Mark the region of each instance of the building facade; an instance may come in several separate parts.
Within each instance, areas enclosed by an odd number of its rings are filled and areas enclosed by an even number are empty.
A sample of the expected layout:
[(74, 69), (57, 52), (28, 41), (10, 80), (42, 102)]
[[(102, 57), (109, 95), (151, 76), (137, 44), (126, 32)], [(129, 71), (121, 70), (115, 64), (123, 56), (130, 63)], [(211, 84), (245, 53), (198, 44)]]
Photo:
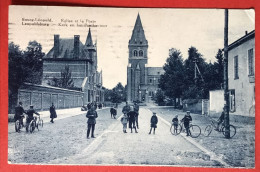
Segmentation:
[(43, 85), (47, 85), (51, 82), (53, 78), (61, 78), (61, 71), (65, 69), (66, 65), (68, 67), (71, 73), (71, 77), (73, 80), (74, 86), (80, 90), (84, 92), (83, 101), (83, 105), (93, 101), (100, 102), (104, 102), (104, 89), (102, 85), (102, 71), (100, 72), (97, 71), (97, 48), (96, 44), (93, 44), (90, 28), (84, 45), (80, 40), (80, 35), (74, 35), (74, 39), (61, 39), (59, 35), (54, 35), (54, 44), (53, 48), (49, 51), (43, 59)]
[(143, 101), (147, 102), (151, 101), (152, 97), (154, 97), (158, 89), (158, 85), (160, 77), (160, 75), (164, 73), (163, 67), (147, 67), (148, 59), (148, 42), (145, 36), (145, 34), (139, 14), (138, 14), (132, 34), (131, 38), (128, 43), (129, 53), (128, 63), (127, 70), (127, 101)]
[(228, 76), (230, 107), (230, 114), (234, 114), (255, 117), (255, 31), (251, 31), (253, 32), (247, 33), (242, 37), (229, 45), (228, 50)]

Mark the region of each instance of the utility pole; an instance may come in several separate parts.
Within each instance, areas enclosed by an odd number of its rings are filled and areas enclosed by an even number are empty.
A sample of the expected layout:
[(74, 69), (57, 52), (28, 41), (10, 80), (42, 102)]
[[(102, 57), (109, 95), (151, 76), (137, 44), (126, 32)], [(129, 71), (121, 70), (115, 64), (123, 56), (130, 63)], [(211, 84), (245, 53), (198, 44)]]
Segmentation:
[(224, 127), (225, 133), (225, 138), (230, 138), (230, 132), (229, 115), (229, 98), (228, 81), (228, 9), (225, 9), (225, 18), (224, 35), (224, 96), (225, 100), (224, 113), (224, 123), (225, 129)]
[(197, 68), (196, 67), (198, 60), (195, 56), (193, 63), (194, 61), (194, 67), (195, 75), (194, 79), (195, 81), (195, 85), (197, 85), (197, 79), (198, 81), (197, 74)]

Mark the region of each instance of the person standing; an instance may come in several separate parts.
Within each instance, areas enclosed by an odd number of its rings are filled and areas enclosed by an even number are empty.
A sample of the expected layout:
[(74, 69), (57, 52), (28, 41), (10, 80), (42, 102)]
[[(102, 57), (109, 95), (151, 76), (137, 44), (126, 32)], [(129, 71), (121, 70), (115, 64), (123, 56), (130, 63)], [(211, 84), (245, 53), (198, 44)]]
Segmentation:
[(96, 119), (98, 116), (97, 112), (96, 111), (94, 106), (92, 106), (90, 110), (87, 112), (86, 117), (88, 118), (87, 125), (88, 123), (87, 130), (87, 139), (89, 139), (90, 129), (91, 131), (91, 137), (94, 138), (95, 138), (94, 133), (96, 121)]
[(190, 136), (189, 126), (191, 121), (192, 121), (192, 117), (190, 115), (190, 111), (185, 112), (187, 113), (181, 121), (185, 122), (184, 123), (184, 126), (186, 130), (187, 135), (185, 136)]
[(49, 112), (50, 110), (50, 115), (51, 121), (49, 122), (54, 123), (53, 119), (56, 118), (57, 118), (57, 116), (54, 104), (53, 102), (52, 105), (50, 107)]
[(139, 128), (138, 120), (139, 112), (139, 105), (136, 103), (134, 103), (134, 110), (137, 114), (136, 117), (135, 121), (136, 119), (136, 126), (138, 130)]
[(123, 126), (123, 132), (126, 133), (128, 133), (126, 131), (128, 119), (127, 113), (126, 115), (125, 113), (121, 119), (121, 122)]
[(155, 130), (157, 127), (158, 119), (155, 112), (153, 112), (153, 116), (152, 116), (150, 121), (151, 125), (150, 131), (149, 134), (151, 134), (152, 129), (154, 129), (153, 134), (155, 134)]
[(172, 119), (172, 123), (174, 127), (174, 132), (176, 135), (178, 126), (179, 120), (178, 119), (178, 115), (177, 115)]
[(127, 114), (129, 121), (129, 127), (131, 130), (131, 134), (132, 132), (133, 127), (135, 129), (135, 133), (138, 133), (136, 128), (135, 123), (137, 121), (135, 121), (137, 114), (134, 110), (132, 106), (130, 110)]
[(20, 122), (22, 125), (23, 127), (23, 122), (22, 117), (23, 119), (23, 113), (26, 113), (23, 107), (22, 106), (22, 102), (20, 102), (19, 101), (18, 106), (15, 107), (15, 114), (14, 119), (15, 121), (20, 120)]
[(126, 105), (124, 106), (122, 110), (123, 114), (128, 114), (130, 111), (130, 106), (129, 106), (127, 101), (126, 100)]

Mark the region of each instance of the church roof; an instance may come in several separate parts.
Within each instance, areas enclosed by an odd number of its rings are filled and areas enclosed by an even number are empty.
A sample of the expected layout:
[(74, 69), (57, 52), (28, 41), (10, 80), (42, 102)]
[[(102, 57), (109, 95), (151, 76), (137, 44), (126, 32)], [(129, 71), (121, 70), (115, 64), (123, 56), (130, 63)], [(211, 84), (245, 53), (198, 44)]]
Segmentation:
[[(74, 54), (74, 39), (72, 38), (70, 39), (59, 39), (59, 56), (58, 54), (57, 58), (61, 58), (72, 59)], [(89, 57), (87, 50), (85, 50), (85, 46), (83, 45), (81, 41), (79, 41), (79, 59), (88, 59)], [(54, 58), (54, 46), (46, 55), (44, 58)]]
[(146, 67), (147, 69), (147, 75), (154, 75), (152, 76), (164, 74), (165, 72), (163, 68), (164, 67)]
[(89, 31), (86, 39), (85, 45), (89, 47), (89, 46), (93, 46), (92, 36), (91, 35), (91, 31), (89, 27)]
[(136, 44), (141, 45), (139, 44), (147, 45), (148, 43), (146, 39), (144, 31), (140, 17), (139, 12), (135, 23), (134, 30), (133, 28), (131, 39), (129, 40), (129, 44)]

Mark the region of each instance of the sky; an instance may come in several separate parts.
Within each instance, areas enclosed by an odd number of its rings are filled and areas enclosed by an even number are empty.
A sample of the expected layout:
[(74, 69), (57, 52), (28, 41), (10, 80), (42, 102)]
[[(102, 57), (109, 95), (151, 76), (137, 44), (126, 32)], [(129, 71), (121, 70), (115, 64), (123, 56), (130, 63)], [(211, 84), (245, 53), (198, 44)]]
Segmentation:
[[(19, 45), (22, 50), (25, 50), (29, 41), (35, 40), (42, 44), (43, 52), (47, 53), (53, 46), (53, 34), (59, 34), (61, 38), (73, 38), (74, 35), (80, 35), (80, 41), (85, 44), (89, 26), (91, 29), (93, 41), (97, 43), (98, 65), (98, 71), (102, 70), (103, 78), (103, 86), (112, 89), (119, 81), (125, 86), (127, 79), (128, 49), (128, 42), (131, 36), (138, 12), (140, 15), (146, 38), (148, 41), (148, 66), (155, 67), (162, 67), (169, 55), (169, 48), (175, 48), (180, 50), (184, 59), (188, 57), (188, 49), (192, 46), (196, 47), (203, 56), (207, 62), (214, 62), (218, 49), (222, 49), (224, 45), (224, 9), (200, 9), (148, 8), (106, 8), (82, 7), (23, 6), (9, 6), (9, 41)], [(245, 31), (249, 32), (255, 29), (255, 11), (251, 9), (249, 10), (237, 9), (235, 10), (229, 10), (229, 44), (235, 41), (245, 35)], [(36, 22), (50, 25), (48, 26), (33, 26), (23, 25), (26, 23), (33, 23)], [(93, 28), (93, 24), (97, 26)]]

